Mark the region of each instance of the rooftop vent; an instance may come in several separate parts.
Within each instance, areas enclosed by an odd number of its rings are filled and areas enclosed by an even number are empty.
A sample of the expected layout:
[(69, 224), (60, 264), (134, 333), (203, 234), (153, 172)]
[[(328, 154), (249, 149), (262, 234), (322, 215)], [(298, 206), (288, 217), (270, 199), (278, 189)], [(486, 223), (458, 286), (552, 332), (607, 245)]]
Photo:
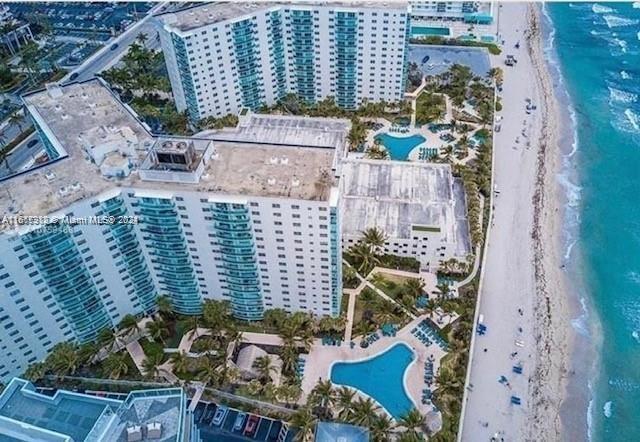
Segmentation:
[(268, 184), (271, 185), (275, 185), (276, 183), (276, 182), (275, 178), (268, 178), (267, 181)]
[(142, 439), (142, 430), (140, 426), (136, 425), (135, 426), (127, 427), (127, 442), (134, 442), (141, 441)]
[(284, 165), (288, 165), (289, 162), (289, 158), (287, 157), (281, 157), (280, 162), (280, 164)]
[(299, 187), (300, 185), (300, 180), (294, 177), (291, 183), (292, 187)]
[(162, 435), (162, 427), (161, 423), (157, 422), (147, 423), (147, 439), (153, 440), (158, 439), (160, 439)]

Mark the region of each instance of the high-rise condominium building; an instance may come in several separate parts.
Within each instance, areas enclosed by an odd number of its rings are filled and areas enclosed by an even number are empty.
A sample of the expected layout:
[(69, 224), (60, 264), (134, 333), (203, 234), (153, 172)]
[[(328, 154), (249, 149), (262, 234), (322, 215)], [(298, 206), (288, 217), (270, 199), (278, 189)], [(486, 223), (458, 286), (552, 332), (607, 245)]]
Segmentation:
[(272, 105), (287, 94), (292, 93), (310, 103), (332, 96), (340, 107), (355, 109), (366, 101), (396, 102), (403, 99), (410, 25), (407, 3), (353, 2), (293, 3), (289, 4), (231, 2), (207, 4), (156, 16), (160, 36), (174, 96), (179, 110), (186, 110), (192, 122), (211, 115), (215, 117), (238, 113), (243, 107), (255, 110), (264, 105)]
[[(350, 122), (342, 120), (243, 115), (238, 127), (201, 138), (156, 137), (151, 134), (99, 79), (36, 92), (22, 98), (53, 161), (3, 181), (0, 196), (0, 211), (6, 215), (0, 227), (0, 328), (0, 380), (20, 373), (31, 363), (42, 359), (57, 341), (89, 342), (103, 329), (117, 324), (124, 315), (154, 312), (158, 294), (169, 296), (177, 313), (200, 314), (202, 299), (228, 300), (236, 317), (247, 320), (260, 319), (265, 309), (276, 308), (325, 315), (338, 315), (341, 301), (341, 220), (336, 176), (338, 157), (343, 153)], [(35, 218), (13, 218), (21, 215)]]

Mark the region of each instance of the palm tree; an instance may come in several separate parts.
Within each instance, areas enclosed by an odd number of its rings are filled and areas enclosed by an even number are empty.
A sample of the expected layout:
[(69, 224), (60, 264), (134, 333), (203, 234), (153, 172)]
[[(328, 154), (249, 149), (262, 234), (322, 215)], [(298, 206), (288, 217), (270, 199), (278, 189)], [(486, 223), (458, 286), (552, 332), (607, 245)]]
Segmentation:
[(377, 417), (377, 412), (379, 407), (374, 403), (372, 399), (368, 398), (366, 399), (358, 398), (353, 405), (353, 412), (350, 421), (353, 424), (367, 427), (371, 426)]
[(331, 408), (335, 402), (336, 396), (333, 386), (330, 380), (321, 381), (312, 389), (309, 399), (310, 404), (319, 409), (319, 416), (323, 419), (327, 420), (332, 418), (331, 413)]
[(99, 332), (97, 340), (98, 344), (102, 347), (107, 349), (107, 351), (112, 351), (116, 346), (119, 341), (119, 339), (115, 330), (110, 328), (105, 328)]
[(188, 364), (188, 360), (184, 352), (177, 352), (172, 354), (171, 358), (171, 362), (173, 367), (173, 370), (176, 374), (180, 373), (184, 373), (187, 369)]
[(424, 280), (417, 278), (413, 278), (408, 280), (404, 283), (404, 287), (408, 294), (414, 298), (416, 298), (423, 294)]
[(391, 432), (394, 425), (392, 420), (386, 415), (381, 415), (383, 416), (378, 416), (374, 419), (370, 428), (370, 434), (372, 442), (386, 442), (390, 440)]
[(306, 406), (299, 409), (291, 418), (290, 424), (298, 430), (295, 439), (298, 442), (309, 442), (313, 440), (315, 427), (317, 420), (308, 406)]
[(285, 374), (293, 375), (297, 367), (298, 351), (294, 345), (285, 343), (283, 347), (280, 355), (283, 362), (282, 369)]
[(118, 326), (118, 329), (122, 331), (125, 335), (129, 335), (135, 333), (140, 332), (141, 330), (138, 324), (138, 320), (133, 314), (128, 314), (123, 317)]
[(187, 320), (188, 328), (189, 329), (193, 336), (197, 338), (199, 336), (198, 331), (198, 329), (200, 325), (200, 317), (195, 315), (194, 316), (190, 316)]
[(197, 373), (197, 379), (204, 383), (206, 385), (217, 385), (220, 378), (220, 376), (216, 366), (211, 364), (209, 360), (205, 358), (199, 369)]
[(37, 362), (29, 365), (23, 375), (24, 378), (32, 382), (37, 382), (43, 378), (46, 374), (47, 368), (46, 364), (42, 362)]
[(416, 408), (412, 408), (408, 413), (401, 417), (399, 424), (406, 429), (408, 433), (413, 433), (417, 435), (419, 430), (425, 425), (425, 418)]
[(80, 357), (77, 351), (77, 345), (67, 342), (63, 342), (54, 346), (46, 361), (47, 365), (50, 365), (55, 373), (63, 376), (75, 373), (80, 363)]
[(88, 342), (83, 344), (79, 347), (78, 352), (80, 358), (81, 364), (85, 365), (86, 364), (91, 365), (94, 361), (94, 359), (97, 354), (99, 349), (95, 342), (91, 341), (93, 342)]
[(442, 297), (444, 298), (448, 297), (448, 296), (451, 291), (449, 284), (445, 282), (439, 282), (436, 287), (439, 292), (440, 292)]
[(364, 270), (369, 270), (374, 267), (381, 262), (372, 249), (372, 247), (368, 245), (363, 242), (358, 242), (351, 247), (348, 252), (354, 259), (359, 264), (357, 268), (358, 272), (362, 272)]
[(156, 300), (158, 311), (162, 316), (166, 318), (174, 316), (173, 308), (171, 300), (168, 296), (164, 295), (159, 295)]
[(273, 363), (271, 358), (267, 355), (258, 357), (254, 360), (253, 367), (258, 371), (259, 375), (259, 379), (264, 383), (271, 382), (271, 375), (276, 369)]
[(342, 386), (337, 392), (337, 397), (335, 401), (338, 412), (338, 417), (343, 421), (347, 421), (351, 418), (352, 412), (353, 402), (355, 395), (355, 391), (347, 387)]
[(7, 123), (11, 126), (17, 126), (19, 130), (20, 134), (24, 133), (23, 132), (23, 129), (22, 124), (25, 120), (25, 117), (22, 115), (17, 111), (16, 111), (11, 114), (11, 115)]
[(109, 378), (114, 379), (118, 379), (128, 373), (129, 369), (127, 354), (123, 353), (115, 353), (110, 355), (102, 362), (102, 368)]
[(169, 333), (166, 324), (162, 319), (159, 319), (154, 321), (148, 322), (146, 326), (146, 329), (150, 337), (155, 341), (159, 341), (163, 344), (165, 343), (164, 338), (168, 336)]
[(163, 355), (159, 353), (155, 353), (150, 355), (149, 355), (144, 359), (143, 364), (143, 369), (146, 376), (152, 379), (158, 378), (160, 374), (160, 366), (162, 362)]
[(225, 301), (206, 300), (203, 305), (203, 316), (204, 324), (215, 332), (226, 328), (232, 320), (232, 316), (229, 303)]
[(435, 380), (437, 388), (436, 387), (437, 395), (440, 397), (447, 395), (455, 395), (462, 387), (462, 381), (458, 378), (455, 375), (452, 371), (445, 369), (441, 368), (438, 372)]

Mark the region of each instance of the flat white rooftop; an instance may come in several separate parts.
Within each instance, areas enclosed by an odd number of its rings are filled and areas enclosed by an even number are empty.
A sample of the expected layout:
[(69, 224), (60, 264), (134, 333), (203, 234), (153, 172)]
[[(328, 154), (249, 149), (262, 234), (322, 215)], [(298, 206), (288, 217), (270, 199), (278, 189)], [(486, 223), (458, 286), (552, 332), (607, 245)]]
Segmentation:
[(5, 180), (0, 187), (0, 211), (5, 214), (44, 215), (57, 211), (76, 201), (96, 195), (115, 187), (202, 192), (315, 200), (328, 200), (330, 188), (336, 184), (335, 175), (337, 152), (343, 150), (350, 125), (349, 120), (327, 120), (310, 118), (248, 115), (243, 117), (242, 125), (236, 129), (213, 132), (191, 138), (199, 155), (206, 151), (211, 156), (203, 160), (196, 182), (156, 181), (142, 180), (136, 167), (127, 178), (108, 178), (102, 175), (98, 166), (92, 162), (86, 147), (113, 143), (117, 146), (127, 145), (135, 148), (131, 160), (142, 165), (156, 139), (99, 79), (59, 87), (53, 94), (48, 91), (37, 92), (24, 97), (24, 102), (48, 138), (56, 140), (62, 148), (61, 156), (58, 160)]
[(352, 8), (401, 9), (407, 10), (408, 3), (399, 1), (382, 2), (374, 1), (334, 1), (330, 2), (310, 1), (276, 2), (258, 1), (239, 1), (235, 2), (212, 2), (172, 12), (162, 13), (155, 16), (162, 24), (172, 27), (184, 32), (228, 20), (238, 19), (252, 14), (257, 11), (264, 10), (275, 7), (297, 6), (308, 7), (321, 6), (339, 8)]
[(418, 225), (439, 228), (444, 241), (453, 242), (457, 240), (455, 205), (464, 202), (457, 202), (454, 197), (452, 172), (449, 165), (439, 164), (392, 161), (362, 160), (346, 160), (342, 166), (343, 214), (343, 235), (360, 236), (362, 231), (370, 227), (379, 227), (391, 238), (407, 239), (412, 237), (412, 225)]

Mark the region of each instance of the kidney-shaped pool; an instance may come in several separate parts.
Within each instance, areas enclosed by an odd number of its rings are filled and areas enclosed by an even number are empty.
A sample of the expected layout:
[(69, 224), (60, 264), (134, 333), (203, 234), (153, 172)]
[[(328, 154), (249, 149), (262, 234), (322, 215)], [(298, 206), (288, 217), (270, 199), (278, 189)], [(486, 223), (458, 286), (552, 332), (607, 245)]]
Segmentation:
[(335, 384), (348, 386), (360, 391), (378, 402), (394, 419), (398, 420), (411, 410), (414, 406), (405, 389), (404, 378), (406, 370), (415, 358), (414, 353), (410, 347), (403, 343), (397, 343), (380, 353), (364, 360), (349, 362), (335, 362), (331, 368), (330, 379)]

